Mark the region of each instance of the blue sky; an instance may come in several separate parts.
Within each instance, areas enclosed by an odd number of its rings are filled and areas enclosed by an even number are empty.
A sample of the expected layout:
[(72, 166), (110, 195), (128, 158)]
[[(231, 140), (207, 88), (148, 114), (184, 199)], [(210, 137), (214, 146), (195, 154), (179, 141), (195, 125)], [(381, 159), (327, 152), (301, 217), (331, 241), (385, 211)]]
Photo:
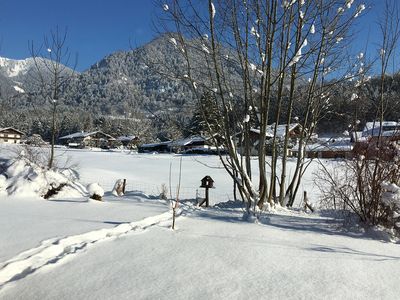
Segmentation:
[[(58, 25), (61, 29), (68, 27), (68, 40), (67, 44), (73, 53), (78, 53), (78, 71), (83, 71), (107, 55), (118, 50), (126, 50), (133, 46), (140, 46), (157, 36), (152, 26), (152, 17), (155, 12), (162, 9), (154, 6), (154, 0), (9, 0), (2, 0), (0, 18), (0, 56), (17, 59), (22, 59), (29, 56), (28, 41), (32, 40), (39, 45), (43, 39), (43, 36)], [(376, 17), (382, 9), (383, 0), (367, 0), (374, 7), (368, 15), (359, 19), (360, 31), (357, 36), (353, 47), (361, 49), (352, 49), (356, 52), (364, 50), (368, 35), (373, 48), (375, 43), (377, 30)]]
[(134, 46), (139, 46), (151, 40), (156, 35), (150, 22), (155, 9), (152, 0), (45, 0), (2, 0), (0, 18), (0, 37), (1, 41), (0, 56), (17, 59), (22, 59), (29, 56), (28, 45), (28, 40), (32, 40), (38, 44), (43, 40), (43, 36), (58, 25), (62, 29), (68, 26), (68, 45), (72, 52), (78, 52), (78, 72), (86, 69), (105, 56), (117, 50), (126, 50), (130, 48), (130, 43)]

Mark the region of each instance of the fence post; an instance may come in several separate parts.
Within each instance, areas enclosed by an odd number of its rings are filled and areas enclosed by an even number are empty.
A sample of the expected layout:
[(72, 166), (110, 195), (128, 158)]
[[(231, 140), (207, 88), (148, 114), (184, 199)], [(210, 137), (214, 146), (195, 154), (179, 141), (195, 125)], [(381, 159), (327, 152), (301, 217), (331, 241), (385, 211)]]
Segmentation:
[(123, 179), (123, 192), (125, 195), (126, 183), (126, 179)]

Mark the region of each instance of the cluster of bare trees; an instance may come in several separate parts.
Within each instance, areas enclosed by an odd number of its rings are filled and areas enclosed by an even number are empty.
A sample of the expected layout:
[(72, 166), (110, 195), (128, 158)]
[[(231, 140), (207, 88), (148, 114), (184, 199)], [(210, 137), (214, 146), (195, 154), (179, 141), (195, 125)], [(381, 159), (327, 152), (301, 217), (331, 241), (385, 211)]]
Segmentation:
[[(304, 157), (304, 148), (319, 120), (329, 107), (329, 93), (335, 85), (345, 79), (354, 64), (342, 64), (347, 60), (346, 41), (350, 38), (352, 25), (364, 10), (365, 5), (356, 1), (319, 0), (315, 1), (297, 0), (288, 1), (276, 0), (246, 0), (210, 1), (175, 0), (159, 3), (164, 12), (160, 18), (164, 32), (170, 32), (170, 40), (177, 52), (184, 57), (186, 64), (185, 74), (174, 74), (190, 85), (199, 100), (206, 93), (213, 93), (213, 110), (218, 112), (218, 126), (210, 122), (205, 108), (204, 115), (211, 136), (222, 135), (228, 156), (220, 156), (225, 168), (236, 184), (242, 199), (246, 202), (248, 210), (262, 208), (268, 203), (293, 206), (307, 163)], [(299, 152), (294, 170), (288, 171), (287, 160), (290, 141), (289, 125), (294, 122), (302, 123), (301, 135), (298, 142)], [(260, 133), (257, 143), (258, 151), (258, 166), (252, 165), (250, 136), (255, 127)], [(266, 151), (267, 129), (272, 123), (272, 158), (267, 158)], [(236, 69), (240, 75), (239, 80), (230, 77), (230, 69)], [(286, 124), (285, 134), (278, 134), (278, 124)], [(280, 154), (277, 150), (278, 142), (282, 149)]]

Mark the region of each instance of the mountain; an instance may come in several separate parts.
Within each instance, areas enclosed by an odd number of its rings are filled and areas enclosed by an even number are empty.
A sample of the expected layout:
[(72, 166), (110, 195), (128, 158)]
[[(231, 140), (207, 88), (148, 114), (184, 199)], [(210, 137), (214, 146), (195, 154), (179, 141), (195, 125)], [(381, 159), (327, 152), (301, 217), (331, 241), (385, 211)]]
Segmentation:
[[(126, 116), (140, 113), (149, 117), (157, 117), (163, 114), (180, 114), (187, 117), (193, 107), (194, 97), (191, 82), (186, 79), (186, 62), (177, 45), (172, 42), (174, 34), (164, 34), (143, 46), (129, 51), (120, 51), (109, 55), (80, 74), (76, 74), (64, 88), (62, 94), (63, 104), (70, 107), (78, 107), (102, 115)], [(0, 59), (0, 74), (12, 81), (3, 83), (13, 94), (27, 92), (31, 92), (35, 89), (32, 79), (36, 77), (34, 73), (36, 69), (32, 58), (21, 60)], [(208, 42), (203, 40), (194, 40), (187, 43), (194, 49), (200, 49), (190, 51), (191, 60), (197, 64), (190, 67), (194, 70), (192, 77), (204, 82), (208, 75), (204, 67), (206, 60), (204, 52), (201, 48)], [(232, 86), (240, 87), (240, 69), (237, 63), (226, 61), (227, 73), (231, 82), (237, 82)], [(226, 56), (234, 56), (226, 49), (221, 49)]]
[(23, 60), (15, 60), (2, 57), (0, 57), (0, 74), (1, 74), (6, 77), (11, 78), (15, 78), (20, 77), (27, 74), (33, 67), (34, 69), (34, 61), (32, 58), (28, 58)]
[(64, 92), (65, 103), (80, 106), (101, 114), (123, 115), (137, 111), (147, 114), (157, 114), (163, 111), (172, 111), (181, 109), (193, 99), (191, 89), (179, 80), (166, 77), (159, 73), (160, 69), (156, 64), (161, 61), (173, 69), (177, 70), (182, 69), (183, 62), (179, 57), (172, 55), (173, 47), (165, 38), (159, 38), (139, 48), (129, 51), (120, 51), (109, 55), (75, 78)]
[[(73, 73), (69, 68), (70, 81), (63, 87), (59, 109), (59, 135), (68, 134), (75, 130), (87, 130), (100, 129), (113, 134), (136, 134), (162, 138), (169, 138), (185, 134), (181, 131), (190, 123), (196, 103), (191, 82), (187, 79), (184, 56), (179, 54), (183, 52), (173, 34), (165, 34), (140, 47), (127, 51), (118, 51), (107, 56), (82, 73)], [(35, 94), (37, 74), (33, 59), (15, 60), (0, 57), (0, 126), (15, 126), (27, 132), (38, 132), (47, 135), (48, 114), (43, 112), (48, 108)], [(352, 113), (356, 111), (361, 123), (375, 118), (371, 112), (376, 111), (370, 101), (361, 105), (350, 101), (355, 86), (350, 83), (344, 83), (337, 87), (331, 98), (332, 106), (320, 124), (322, 131), (331, 132), (333, 127), (338, 132), (343, 132), (351, 121)], [(211, 86), (205, 66), (209, 62), (206, 55), (208, 44), (206, 39), (187, 41), (190, 49), (192, 76), (196, 82), (202, 82), (210, 88)], [(231, 85), (230, 89), (234, 95), (240, 95), (241, 79), (241, 71), (233, 52), (225, 48), (220, 48), (224, 66), (224, 76)], [(389, 118), (395, 120), (400, 118), (397, 96), (400, 91), (400, 79), (397, 75), (391, 79), (387, 92), (390, 97), (392, 110)], [(375, 99), (379, 90), (379, 79), (373, 79), (364, 88), (365, 98)], [(46, 74), (45, 62), (39, 68)], [(238, 109), (244, 109), (243, 105), (238, 105)], [(301, 118), (301, 106), (298, 114)]]
[[(63, 88), (60, 99), (60, 110), (63, 114), (62, 119), (75, 119), (75, 126), (70, 125), (63, 129), (67, 132), (74, 128), (82, 130), (99, 128), (111, 131), (117, 130), (123, 132), (121, 123), (130, 121), (130, 134), (139, 134), (134, 131), (143, 131), (142, 126), (151, 122), (152, 132), (169, 131), (165, 136), (171, 136), (171, 131), (176, 129), (178, 136), (183, 123), (188, 122), (192, 114), (194, 97), (190, 86), (177, 79), (166, 77), (167, 69), (184, 73), (184, 62), (181, 56), (174, 54), (175, 48), (165, 35), (141, 47), (128, 51), (120, 51), (109, 55), (80, 74), (74, 74)], [(35, 91), (38, 87), (35, 78), (37, 79), (36, 68), (32, 58), (21, 60), (13, 60), (1, 57), (0, 70), (0, 110), (8, 114), (0, 119), (0, 123), (6, 125), (11, 123), (29, 133), (43, 127), (48, 122), (46, 113), (40, 113), (41, 107), (46, 110), (45, 102), (35, 95)], [(40, 66), (42, 72), (46, 73), (46, 66)], [(17, 113), (21, 114), (21, 118), (14, 118)], [(35, 122), (42, 125), (33, 126)], [(40, 121), (32, 121), (33, 117)]]
[[(38, 68), (42, 77), (50, 81), (51, 75), (52, 61), (48, 60), (49, 59), (38, 58), (35, 64), (34, 58), (29, 58), (21, 60), (17, 60), (0, 57), (0, 99), (18, 98), (21, 94), (30, 93), (34, 93), (39, 87), (38, 82), (40, 81), (40, 77), (38, 74)], [(62, 76), (76, 73), (71, 69), (62, 65)], [(16, 100), (16, 105), (22, 106), (26, 105), (25, 101), (20, 101)], [(22, 97), (24, 100), (26, 97)]]

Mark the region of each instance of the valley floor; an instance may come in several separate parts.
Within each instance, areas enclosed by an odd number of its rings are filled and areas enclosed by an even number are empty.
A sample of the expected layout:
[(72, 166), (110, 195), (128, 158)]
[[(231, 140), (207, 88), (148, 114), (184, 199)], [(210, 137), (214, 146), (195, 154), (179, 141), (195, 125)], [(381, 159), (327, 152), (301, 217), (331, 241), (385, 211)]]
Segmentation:
[(151, 193), (134, 186), (135, 181), (145, 189), (156, 188), (168, 177), (170, 163), (177, 164), (179, 157), (163, 155), (158, 156), (102, 152), (78, 152), (67, 152), (80, 166), (81, 179), (88, 182), (103, 181), (103, 186), (118, 178), (127, 178), (131, 184), (125, 197), (118, 198), (110, 194), (107, 186), (104, 202), (95, 202), (84, 197), (76, 198), (60, 197), (55, 200), (4, 198), (0, 200), (0, 299), (241, 299), (396, 299), (400, 293), (400, 256), (399, 245), (374, 239), (360, 231), (344, 231), (341, 226), (342, 221), (323, 212), (308, 214), (298, 210), (279, 209), (274, 213), (262, 215), (258, 222), (245, 222), (242, 218), (243, 212), (239, 204), (233, 202), (223, 203), (229, 199), (230, 182), (225, 179), (222, 169), (209, 168), (204, 165), (217, 166), (219, 162), (213, 157), (184, 157), (184, 186), (193, 192), (185, 198), (194, 198), (202, 175), (210, 175), (216, 179), (217, 187), (214, 192), (213, 208), (197, 208), (193, 200), (186, 200), (181, 203), (176, 231), (171, 230), (171, 212), (168, 203), (146, 195)]

